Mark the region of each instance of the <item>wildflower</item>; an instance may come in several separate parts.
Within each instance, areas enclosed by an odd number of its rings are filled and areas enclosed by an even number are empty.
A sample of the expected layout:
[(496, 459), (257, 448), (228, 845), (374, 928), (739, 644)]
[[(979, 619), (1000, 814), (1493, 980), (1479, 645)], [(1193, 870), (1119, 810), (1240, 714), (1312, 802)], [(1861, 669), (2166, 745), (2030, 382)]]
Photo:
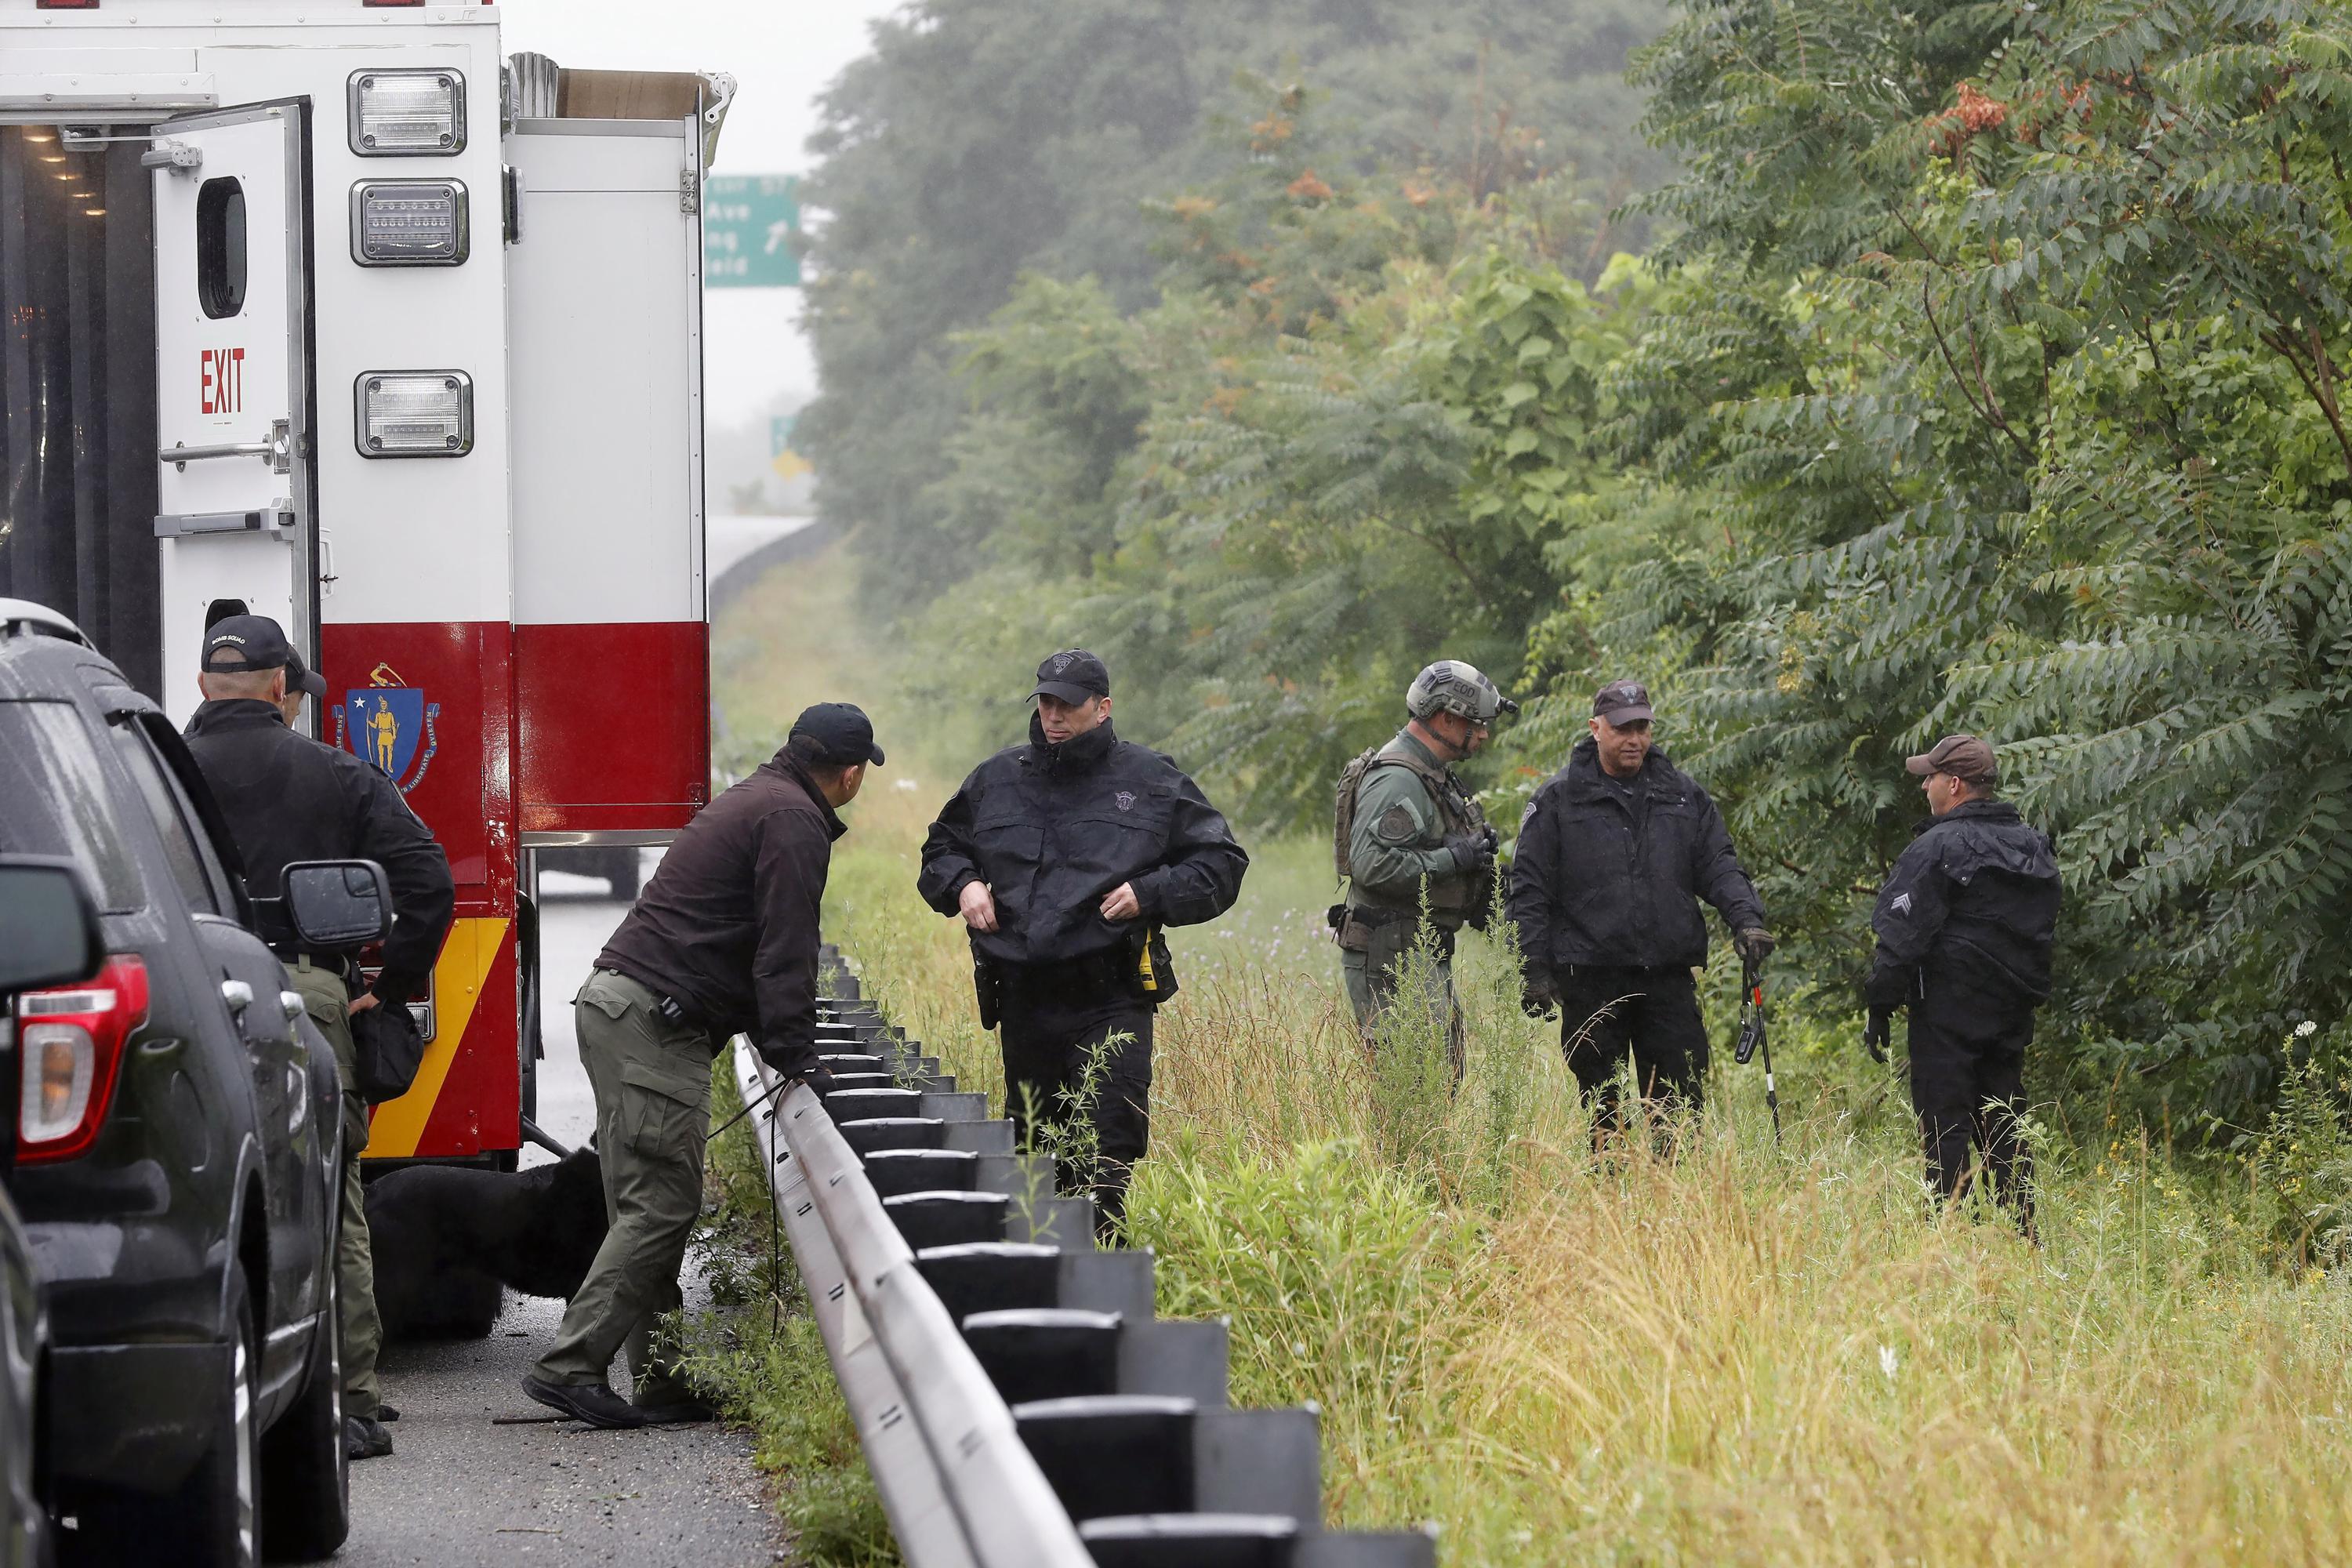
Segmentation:
[(2293, 1031), (2295, 1038), (2307, 1038), (2317, 1032), (2318, 1026), (2315, 1021), (2306, 1019), (2299, 1023)]
[(1879, 1350), (1879, 1363), (1882, 1373), (1888, 1381), (1892, 1382), (1896, 1374), (1898, 1362), (1897, 1352), (1891, 1345), (1880, 1345)]

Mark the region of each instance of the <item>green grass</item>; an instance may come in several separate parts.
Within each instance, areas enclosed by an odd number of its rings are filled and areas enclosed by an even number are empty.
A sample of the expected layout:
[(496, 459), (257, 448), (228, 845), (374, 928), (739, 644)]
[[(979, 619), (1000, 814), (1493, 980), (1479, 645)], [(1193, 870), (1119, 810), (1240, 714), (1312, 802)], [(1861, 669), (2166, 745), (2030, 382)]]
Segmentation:
[[(850, 1415), (841, 1396), (788, 1244), (772, 1244), (774, 1212), (749, 1118), (720, 1134), (711, 1146), (708, 1182), (716, 1198), (712, 1219), (699, 1240), (716, 1308), (686, 1327), (688, 1374), (753, 1433), (753, 1462), (775, 1479), (778, 1512), (793, 1533), (795, 1558), (802, 1563), (854, 1568), (897, 1563), (898, 1558)], [(713, 1125), (722, 1123), (740, 1108), (730, 1056), (724, 1052), (714, 1066)]]
[[(1331, 1523), (1371, 1528), (1438, 1521), (1447, 1563), (2187, 1564), (2341, 1562), (2352, 1539), (2352, 1304), (2315, 1228), (2352, 1185), (2352, 1153), (2324, 1096), (2276, 1128), (2251, 1163), (2193, 1168), (2095, 1102), (2041, 1114), (2042, 1248), (1980, 1210), (1930, 1215), (1904, 1087), (1861, 1054), (1849, 1021), (1814, 1026), (1802, 995), (1779, 998), (1773, 1018), (1787, 1136), (1775, 1146), (1756, 1069), (1716, 1061), (1703, 1115), (1665, 1158), (1639, 1136), (1596, 1156), (1552, 1026), (1520, 1015), (1508, 953), (1467, 936), (1455, 967), (1471, 1027), (1467, 1079), (1449, 1092), (1433, 1031), (1402, 1028), (1368, 1062), (1336, 982), (1336, 953), (1319, 933), (1332, 880), (1325, 845), (1257, 845), (1242, 907), (1212, 927), (1172, 933), (1183, 992), (1158, 1020), (1152, 1156), (1139, 1168), (1129, 1213), (1135, 1239), (1158, 1250), (1163, 1310), (1231, 1317), (1235, 1398), (1322, 1406)], [(1002, 1092), (993, 1041), (975, 1026), (965, 942), (912, 894), (921, 831), (969, 759), (930, 760), (881, 679), (866, 700), (892, 752), (836, 848), (825, 919), (880, 1005), (971, 1085)], [(814, 645), (837, 670), (854, 631), (822, 619), (843, 598), (824, 565), (751, 595), (767, 613), (728, 679), (732, 693), (787, 689)], [(746, 1395), (809, 1399), (806, 1365), (786, 1361)], [(1728, 981), (1717, 971), (1707, 986), (1717, 1040), (1728, 1036)]]

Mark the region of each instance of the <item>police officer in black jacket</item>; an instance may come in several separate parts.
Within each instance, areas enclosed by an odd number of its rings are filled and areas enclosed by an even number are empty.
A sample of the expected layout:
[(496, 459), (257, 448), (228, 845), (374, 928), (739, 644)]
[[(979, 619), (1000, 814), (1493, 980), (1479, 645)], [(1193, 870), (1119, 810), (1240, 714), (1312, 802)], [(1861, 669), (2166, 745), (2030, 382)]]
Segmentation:
[(251, 896), (278, 898), (284, 867), (301, 860), (367, 858), (383, 867), (392, 890), (394, 920), (376, 981), (363, 988), (354, 953), (306, 951), (272, 906), (263, 906), (260, 934), (279, 956), (314, 1025), (335, 1050), (343, 1082), (344, 1165), (337, 1260), (347, 1452), (355, 1459), (391, 1453), (375, 1367), (381, 1338), (359, 1162), (370, 1136), (366, 1103), (357, 1089), (351, 1018), (379, 1006), (401, 1008), (425, 989), (453, 915), (454, 889), (446, 856), (389, 778), (347, 751), (321, 743), (291, 729), (303, 695), (324, 699), (325, 682), (307, 668), (276, 621), (259, 616), (233, 616), (207, 629), (199, 680), (205, 698), (187, 726), (186, 740), (235, 839)]
[(2026, 1232), (2032, 1233), (2031, 1155), (2019, 1132), (2024, 1101), (2022, 1067), (2037, 1006), (2051, 992), (2051, 958), (2062, 892), (2052, 841), (2022, 821), (2015, 807), (1993, 797), (1998, 772), (1992, 748), (1979, 737), (1954, 734), (1906, 763), (1919, 777), (1931, 812), (1882, 888), (1872, 917), (1877, 949), (1865, 989), (1870, 1012), (1864, 1044), (1883, 1062), (1892, 1011), (1908, 1006), (1911, 1088), (1925, 1145), (1928, 1180), (1948, 1201), (1969, 1181), (1972, 1143)]
[[(867, 767), (885, 761), (865, 712), (849, 703), (817, 703), (801, 713), (780, 752), (714, 799), (686, 826), (607, 944), (574, 1000), (577, 1041), (597, 1106), (599, 1151), (611, 1226), (549, 1349), (521, 1384), (532, 1399), (595, 1426), (617, 1428), (710, 1418), (713, 1413), (683, 1375), (659, 1321), (682, 1304), (677, 1274), (702, 1201), (712, 1061), (726, 1037), (743, 1031), (772, 1068), (825, 1091), (831, 1085), (816, 1046), (820, 910), (834, 843), (847, 830), (837, 813), (860, 793)], [(606, 1368), (623, 1350), (635, 1387), (627, 1399), (609, 1388)]]
[(1650, 697), (1639, 683), (1621, 679), (1597, 692), (1588, 738), (1578, 742), (1567, 765), (1538, 789), (1526, 812), (1516, 846), (1507, 908), (1520, 937), (1526, 1011), (1539, 1017), (1562, 1008), (1564, 1052), (1588, 1105), (1597, 1100), (1595, 1136), (1618, 1125), (1616, 1069), (1630, 1052), (1640, 1093), (1696, 1107), (1709, 1052), (1691, 971), (1706, 963), (1708, 936), (1696, 900), (1703, 897), (1720, 912), (1744, 961), (1759, 964), (1772, 948), (1762, 906), (1708, 795), (1653, 745)]
[(1106, 1224), (1118, 1216), (1132, 1164), (1147, 1152), (1153, 1010), (1176, 989), (1160, 929), (1207, 921), (1231, 907), (1248, 863), (1220, 814), (1170, 757), (1114, 736), (1108, 668), (1089, 652), (1056, 652), (1038, 668), (1029, 742), (1000, 752), (975, 769), (933, 822), (924, 847), (918, 891), (938, 912), (963, 918), (973, 947), (983, 1026), (1000, 1026), (1010, 1110), (1025, 1141), (1034, 1117), (1059, 1122), (1090, 1054), (1116, 1037), (1090, 1110), (1099, 1163), (1094, 1187)]

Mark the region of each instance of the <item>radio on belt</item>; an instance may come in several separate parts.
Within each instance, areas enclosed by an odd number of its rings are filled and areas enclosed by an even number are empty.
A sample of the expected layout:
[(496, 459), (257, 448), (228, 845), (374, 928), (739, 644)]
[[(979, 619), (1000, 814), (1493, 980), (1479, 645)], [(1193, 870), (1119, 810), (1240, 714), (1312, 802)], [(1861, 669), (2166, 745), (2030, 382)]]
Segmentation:
[(465, 261), (469, 248), (467, 194), (462, 181), (362, 181), (353, 184), (351, 201), (352, 255), (362, 266), (453, 266)]
[(473, 446), (473, 390), (470, 377), (457, 370), (365, 371), (356, 380), (355, 442), (362, 456), (372, 458), (452, 458), (465, 455)]

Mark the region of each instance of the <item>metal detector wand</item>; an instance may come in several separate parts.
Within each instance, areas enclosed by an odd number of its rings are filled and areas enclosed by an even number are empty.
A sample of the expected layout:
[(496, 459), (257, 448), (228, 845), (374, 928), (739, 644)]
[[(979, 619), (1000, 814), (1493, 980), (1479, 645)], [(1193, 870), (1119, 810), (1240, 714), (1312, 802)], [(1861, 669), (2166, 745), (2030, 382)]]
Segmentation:
[(1765, 1018), (1759, 965), (1750, 963), (1744, 964), (1742, 1021), (1735, 1053), (1736, 1062), (1743, 1066), (1761, 1050), (1768, 1100), (1777, 1148), (1782, 1143), (1782, 1133), (1777, 1099), (1777, 1087)]

